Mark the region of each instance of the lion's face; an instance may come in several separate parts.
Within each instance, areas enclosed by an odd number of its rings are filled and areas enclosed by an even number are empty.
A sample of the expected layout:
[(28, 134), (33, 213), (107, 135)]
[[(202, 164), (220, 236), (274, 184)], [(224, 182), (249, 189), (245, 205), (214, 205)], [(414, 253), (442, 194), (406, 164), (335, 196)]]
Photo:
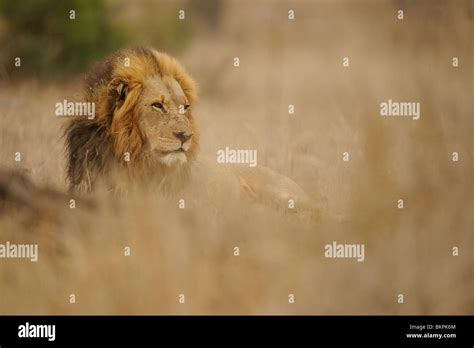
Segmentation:
[(138, 122), (145, 141), (143, 150), (150, 156), (157, 158), (160, 162), (168, 166), (176, 165), (185, 163), (192, 158), (196, 149), (194, 124), (191, 113), (192, 106), (179, 83), (173, 77), (167, 76), (153, 76), (146, 78), (143, 84), (142, 91), (137, 107), (138, 109), (139, 118)]
[[(176, 59), (148, 47), (135, 47), (118, 51), (102, 61), (85, 76), (84, 100), (96, 104), (96, 117), (92, 119), (73, 118), (65, 130), (67, 144), (68, 166), (68, 180), (75, 189), (82, 187), (89, 191), (99, 178), (115, 180), (122, 172), (125, 178), (177, 178), (176, 184), (192, 170), (188, 164), (197, 157), (199, 140), (198, 130), (193, 114), (193, 108), (197, 98), (197, 86), (192, 78)], [(169, 181), (156, 180), (161, 184)]]

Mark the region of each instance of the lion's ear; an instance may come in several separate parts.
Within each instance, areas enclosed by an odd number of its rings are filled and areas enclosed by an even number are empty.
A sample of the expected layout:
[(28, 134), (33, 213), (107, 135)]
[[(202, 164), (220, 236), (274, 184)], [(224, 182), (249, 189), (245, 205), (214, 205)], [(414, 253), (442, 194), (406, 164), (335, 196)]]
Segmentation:
[(121, 83), (118, 87), (117, 89), (120, 101), (124, 101), (126, 97), (128, 90), (128, 85)]
[(128, 91), (128, 86), (127, 82), (123, 80), (118, 78), (114, 78), (109, 84), (109, 87), (114, 95), (116, 95), (117, 101), (122, 103), (125, 99), (127, 95)]

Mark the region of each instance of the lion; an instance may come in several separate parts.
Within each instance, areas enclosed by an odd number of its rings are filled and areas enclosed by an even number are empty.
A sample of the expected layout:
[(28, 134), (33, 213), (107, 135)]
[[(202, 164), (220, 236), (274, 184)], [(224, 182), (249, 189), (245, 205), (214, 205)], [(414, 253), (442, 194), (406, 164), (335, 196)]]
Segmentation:
[(85, 86), (84, 101), (95, 104), (96, 115), (92, 118), (75, 118), (69, 122), (65, 129), (67, 160), (67, 177), (72, 191), (91, 191), (98, 182), (112, 172), (120, 172), (128, 177), (147, 176), (159, 181), (172, 174), (178, 168), (181, 173), (186, 173), (189, 163), (195, 159), (198, 149), (199, 135), (193, 115), (193, 107), (197, 99), (196, 85), (193, 79), (175, 59), (167, 55), (146, 47), (137, 47), (130, 49), (122, 49), (95, 66), (85, 78)]
[[(199, 133), (193, 112), (197, 99), (197, 87), (195, 82), (178, 61), (168, 55), (145, 46), (119, 50), (94, 67), (85, 79), (85, 90), (83, 101), (96, 104), (94, 118), (73, 118), (65, 128), (67, 163), (67, 177), (71, 191), (90, 192), (102, 181), (111, 190), (144, 182), (149, 186), (155, 185), (165, 193), (183, 188), (189, 180), (199, 147)], [(239, 167), (230, 174), (240, 188), (247, 196), (263, 201), (285, 203), (290, 199), (308, 200), (303, 190), (293, 181), (266, 168), (260, 166), (256, 169)], [(207, 172), (203, 177), (209, 177)]]

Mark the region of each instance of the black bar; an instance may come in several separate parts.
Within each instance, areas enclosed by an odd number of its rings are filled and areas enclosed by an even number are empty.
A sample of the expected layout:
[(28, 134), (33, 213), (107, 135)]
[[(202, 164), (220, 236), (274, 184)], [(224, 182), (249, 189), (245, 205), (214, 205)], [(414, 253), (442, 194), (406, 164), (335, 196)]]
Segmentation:
[[(297, 343), (353, 345), (354, 344), (384, 344), (399, 345), (403, 344), (432, 346), (437, 345), (474, 347), (474, 316), (4, 316), (0, 316), (0, 347), (5, 348), (21, 345), (47, 346), (71, 344), (107, 344), (135, 346), (147, 344), (213, 344), (240, 343), (279, 344), (293, 345)], [(19, 337), (20, 325), (35, 325), (55, 325), (55, 334), (54, 341), (49, 341), (47, 337), (39, 338)], [(434, 337), (410, 338), (406, 334), (437, 335), (450, 335), (451, 337), (432, 338)]]

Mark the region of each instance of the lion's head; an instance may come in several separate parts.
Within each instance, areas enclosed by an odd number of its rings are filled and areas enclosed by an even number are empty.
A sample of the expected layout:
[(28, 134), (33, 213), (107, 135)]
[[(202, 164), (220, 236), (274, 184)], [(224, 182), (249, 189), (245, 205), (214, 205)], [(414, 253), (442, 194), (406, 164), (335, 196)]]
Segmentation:
[(148, 48), (140, 47), (118, 51), (96, 66), (86, 78), (86, 86), (85, 101), (96, 104), (96, 116), (92, 119), (75, 117), (66, 128), (68, 160), (68, 177), (73, 187), (84, 186), (91, 187), (98, 176), (116, 168), (126, 168), (129, 173), (157, 174), (169, 171), (173, 168), (188, 165), (196, 156), (198, 148), (198, 135), (193, 110), (197, 97), (195, 84), (193, 80), (176, 60), (167, 55)]

